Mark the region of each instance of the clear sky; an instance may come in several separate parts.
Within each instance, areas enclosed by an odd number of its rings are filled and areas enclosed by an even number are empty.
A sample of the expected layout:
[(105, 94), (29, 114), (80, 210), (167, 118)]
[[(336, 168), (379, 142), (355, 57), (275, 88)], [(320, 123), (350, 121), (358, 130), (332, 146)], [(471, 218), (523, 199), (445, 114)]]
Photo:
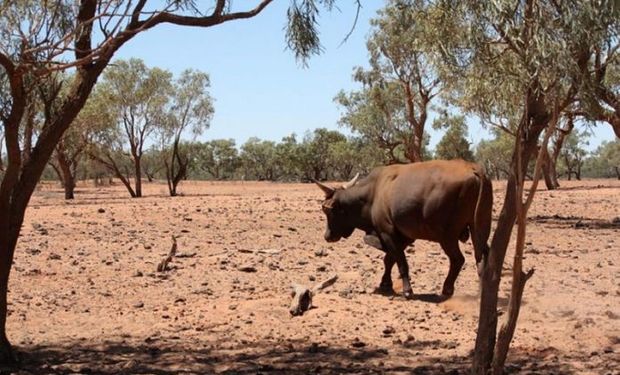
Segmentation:
[[(309, 67), (303, 68), (295, 59), (291, 51), (285, 49), (284, 30), (288, 0), (276, 0), (259, 15), (251, 19), (234, 21), (207, 29), (162, 25), (140, 34), (126, 45), (116, 54), (116, 58), (141, 57), (149, 67), (156, 66), (167, 69), (178, 75), (183, 69), (192, 68), (209, 73), (211, 80), (211, 94), (215, 101), (215, 114), (210, 128), (200, 138), (204, 140), (223, 138), (234, 138), (239, 146), (252, 136), (276, 141), (294, 132), (301, 138), (306, 131), (321, 127), (348, 132), (336, 125), (341, 113), (332, 99), (340, 89), (347, 91), (359, 88), (351, 79), (354, 66), (367, 66), (368, 56), (365, 43), (369, 30), (369, 21), (384, 4), (381, 0), (364, 1), (356, 27), (346, 43), (340, 44), (353, 25), (356, 7), (353, 0), (336, 1), (339, 9), (321, 14), (320, 29), (324, 53), (309, 60)], [(601, 141), (615, 138), (610, 126), (598, 126), (589, 148), (595, 148)], [(470, 123), (470, 141), (476, 142), (489, 134), (475, 123)], [(428, 124), (432, 148), (439, 140), (442, 134), (433, 131)], [(256, 1), (235, 2), (237, 8), (246, 3), (253, 5)]]

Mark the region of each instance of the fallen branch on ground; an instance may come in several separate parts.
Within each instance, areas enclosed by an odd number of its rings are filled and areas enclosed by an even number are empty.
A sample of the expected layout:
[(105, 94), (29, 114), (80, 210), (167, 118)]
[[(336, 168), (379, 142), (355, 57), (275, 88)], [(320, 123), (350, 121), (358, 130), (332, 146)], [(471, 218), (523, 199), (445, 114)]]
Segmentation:
[(158, 272), (165, 272), (168, 268), (168, 263), (171, 262), (172, 258), (175, 256), (177, 248), (177, 243), (176, 239), (173, 234), (172, 239), (172, 245), (168, 255), (158, 264), (157, 269)]

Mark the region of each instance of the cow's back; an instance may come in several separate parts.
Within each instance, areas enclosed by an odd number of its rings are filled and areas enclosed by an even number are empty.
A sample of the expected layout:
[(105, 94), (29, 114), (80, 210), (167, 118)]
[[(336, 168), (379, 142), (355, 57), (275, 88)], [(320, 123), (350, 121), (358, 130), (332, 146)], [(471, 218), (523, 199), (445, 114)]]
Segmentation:
[(476, 164), (460, 160), (445, 161), (441, 159), (427, 162), (381, 167), (376, 173), (376, 183), (374, 195), (373, 218), (381, 229), (391, 232), (397, 231), (409, 239), (424, 239), (439, 242), (448, 238), (458, 238), (473, 219), (478, 193), (479, 181), (475, 173), (480, 167)]

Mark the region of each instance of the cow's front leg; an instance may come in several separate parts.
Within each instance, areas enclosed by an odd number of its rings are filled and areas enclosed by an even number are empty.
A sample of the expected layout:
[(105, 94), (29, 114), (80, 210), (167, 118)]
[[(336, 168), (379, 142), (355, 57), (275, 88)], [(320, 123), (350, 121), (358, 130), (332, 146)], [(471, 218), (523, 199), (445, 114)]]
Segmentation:
[(381, 280), (378, 290), (379, 293), (389, 295), (393, 294), (393, 285), (391, 276), (391, 272), (395, 262), (394, 258), (388, 253), (386, 253), (383, 260), (384, 262), (384, 273)]
[(401, 249), (396, 251), (394, 255), (399, 271), (402, 280), (403, 286), (403, 294), (405, 298), (409, 299), (413, 298), (413, 294), (411, 285), (410, 285), (408, 264), (405, 256), (404, 249)]
[(386, 251), (386, 255), (389, 255), (395, 262), (397, 264), (403, 285), (403, 295), (408, 299), (414, 298), (409, 278), (409, 270), (408, 265), (404, 251), (406, 244), (404, 241), (399, 241), (398, 239), (394, 239), (390, 236), (382, 235), (380, 237), (383, 247)]

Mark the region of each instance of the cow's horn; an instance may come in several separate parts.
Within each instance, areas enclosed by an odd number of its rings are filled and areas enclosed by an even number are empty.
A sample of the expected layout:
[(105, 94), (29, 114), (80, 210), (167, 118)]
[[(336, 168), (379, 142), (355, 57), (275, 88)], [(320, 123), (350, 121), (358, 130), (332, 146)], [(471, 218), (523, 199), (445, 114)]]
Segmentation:
[(321, 188), (326, 195), (327, 196), (333, 195), (335, 191), (335, 189), (320, 182), (318, 180), (312, 179), (313, 182), (320, 188)]
[(347, 189), (355, 185), (356, 184), (359, 177), (359, 173), (357, 173), (350, 181), (343, 185), (342, 186), (343, 189)]

